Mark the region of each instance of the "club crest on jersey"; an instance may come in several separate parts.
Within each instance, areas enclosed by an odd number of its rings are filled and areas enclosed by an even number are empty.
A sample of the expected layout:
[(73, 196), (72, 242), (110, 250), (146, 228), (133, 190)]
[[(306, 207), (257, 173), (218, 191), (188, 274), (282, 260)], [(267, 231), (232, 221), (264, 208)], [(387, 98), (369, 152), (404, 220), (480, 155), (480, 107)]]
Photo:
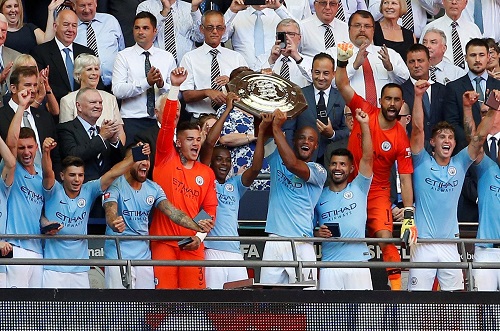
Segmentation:
[(202, 176), (197, 176), (195, 179), (196, 184), (198, 184), (200, 186), (204, 184), (204, 180)]
[(231, 184), (229, 183), (225, 185), (225, 189), (229, 192), (233, 192), (234, 190), (234, 186)]
[(150, 195), (146, 198), (146, 202), (148, 205), (152, 205), (154, 202), (154, 197), (151, 195)]
[(343, 197), (347, 200), (349, 200), (353, 198), (353, 194), (352, 191), (346, 191), (345, 193), (344, 191)]
[(448, 169), (448, 174), (451, 176), (455, 176), (457, 172), (456, 168), (452, 166), (451, 165)]
[(381, 146), (382, 150), (386, 152), (390, 150), (392, 147), (391, 143), (389, 141), (385, 141), (383, 142), (382, 142)]
[(86, 200), (82, 198), (80, 198), (77, 203), (77, 205), (80, 209), (81, 208), (85, 207), (86, 203)]

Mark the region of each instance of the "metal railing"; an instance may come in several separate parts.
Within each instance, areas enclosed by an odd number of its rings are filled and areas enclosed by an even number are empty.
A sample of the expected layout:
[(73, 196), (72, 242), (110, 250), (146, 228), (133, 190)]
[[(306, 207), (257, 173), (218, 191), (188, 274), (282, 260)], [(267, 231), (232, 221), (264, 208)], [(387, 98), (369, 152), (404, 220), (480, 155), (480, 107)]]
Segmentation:
[(86, 266), (120, 266), (123, 284), (127, 289), (131, 283), (131, 267), (136, 266), (192, 266), (215, 267), (282, 267), (295, 268), (298, 282), (302, 282), (302, 268), (399, 268), (415, 268), (460, 269), (465, 270), (465, 280), (466, 288), (471, 292), (474, 288), (472, 281), (472, 269), (500, 269), (500, 262), (472, 262), (467, 261), (465, 245), (480, 243), (500, 244), (500, 240), (490, 240), (469, 238), (455, 239), (419, 239), (418, 243), (454, 243), (459, 245), (462, 256), (462, 262), (369, 262), (369, 264), (357, 262), (298, 261), (295, 244), (299, 242), (338, 242), (355, 243), (364, 242), (368, 244), (386, 243), (401, 244), (400, 238), (321, 238), (317, 237), (307, 238), (300, 237), (294, 238), (260, 236), (256, 237), (207, 237), (205, 241), (237, 241), (250, 243), (272, 241), (291, 242), (293, 261), (225, 260), (134, 260), (122, 259), (119, 242), (124, 240), (157, 241), (177, 241), (185, 238), (185, 236), (132, 236), (122, 235), (118, 236), (102, 235), (9, 235), (2, 235), (2, 239), (11, 239), (78, 240), (112, 240), (116, 242), (118, 259), (30, 259), (22, 258), (2, 259), (0, 264), (5, 265), (60, 265), (67, 266), (71, 265)]

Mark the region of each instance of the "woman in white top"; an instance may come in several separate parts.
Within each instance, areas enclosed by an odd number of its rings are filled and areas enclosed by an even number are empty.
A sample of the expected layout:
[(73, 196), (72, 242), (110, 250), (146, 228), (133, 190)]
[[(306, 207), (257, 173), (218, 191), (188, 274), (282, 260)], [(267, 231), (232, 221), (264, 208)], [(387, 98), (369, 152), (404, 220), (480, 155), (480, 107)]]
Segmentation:
[[(84, 53), (79, 55), (74, 62), (74, 79), (80, 84), (80, 88), (96, 88), (98, 84), (101, 73), (100, 70), (100, 61), (96, 56)], [(119, 137), (123, 145), (125, 142), (125, 133), (123, 127), (123, 121), (120, 114), (116, 98), (115, 96), (105, 91), (99, 90), (99, 92), (102, 98), (102, 104), (103, 106), (102, 113), (97, 122), (97, 125), (101, 125), (104, 120), (117, 120), (121, 125), (120, 133)], [(77, 115), (76, 100), (77, 90), (68, 94), (61, 99), (60, 103), (59, 124), (73, 120)]]

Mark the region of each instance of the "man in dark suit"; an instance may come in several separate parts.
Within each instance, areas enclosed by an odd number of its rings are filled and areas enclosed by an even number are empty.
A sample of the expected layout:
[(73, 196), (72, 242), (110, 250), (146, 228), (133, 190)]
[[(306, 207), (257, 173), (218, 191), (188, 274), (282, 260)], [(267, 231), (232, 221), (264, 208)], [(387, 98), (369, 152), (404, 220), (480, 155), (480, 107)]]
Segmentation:
[[(439, 83), (430, 81), (429, 73), (430, 59), (428, 48), (420, 44), (414, 44), (408, 49), (406, 62), (410, 73), (410, 78), (401, 85), (403, 92), (403, 98), (411, 111), (413, 109), (414, 97), (414, 83), (419, 80), (426, 80), (431, 82), (431, 85), (424, 95), (423, 107), (424, 111), (424, 122), (425, 144), (425, 149), (429, 152), (433, 151), (429, 142), (432, 136), (432, 129), (434, 125), (443, 120), (442, 112), (445, 96), (445, 86)], [(408, 124), (407, 129), (408, 135), (411, 135), (411, 130), (412, 126)]]
[(287, 140), (292, 147), (293, 145), (293, 136), (295, 131), (305, 126), (315, 127), (320, 137), (319, 142), (319, 146), (312, 156), (312, 160), (322, 164), (326, 146), (333, 141), (341, 140), (349, 135), (349, 130), (346, 125), (344, 113), (345, 102), (338, 91), (331, 86), (334, 76), (335, 70), (333, 57), (325, 53), (319, 53), (313, 58), (312, 72), (313, 84), (305, 87), (302, 90), (308, 104), (308, 108), (293, 120), (287, 121), (283, 127)]
[(119, 126), (116, 120), (105, 120), (100, 127), (96, 126), (97, 119), (101, 116), (102, 110), (102, 100), (100, 94), (96, 89), (88, 88), (83, 88), (77, 93), (76, 104), (78, 116), (74, 120), (59, 124), (57, 128), (58, 143), (62, 157), (71, 156), (76, 156), (82, 158), (85, 163), (85, 181), (93, 180), (98, 178), (108, 171), (111, 167), (122, 159), (123, 146), (118, 138)]
[[(457, 145), (455, 149), (455, 154), (468, 145), (464, 131), (463, 118), (463, 96), (464, 92), (473, 90), (479, 93), (479, 100), (483, 101), (487, 99), (487, 92), (491, 92), (494, 89), (500, 89), (500, 81), (493, 78), (488, 75), (486, 67), (489, 59), (489, 48), (487, 42), (481, 39), (474, 38), (469, 41), (466, 46), (466, 60), (469, 70), (467, 74), (460, 78), (447, 84), (445, 92), (446, 97), (444, 111), (444, 119), (454, 126)], [(472, 110), (474, 121), (477, 127), (481, 121), (480, 106), (481, 102), (479, 101), (473, 105)]]
[[(58, 143), (62, 157), (71, 156), (76, 156), (81, 158), (85, 163), (85, 182), (99, 178), (109, 170), (122, 159), (123, 147), (118, 137), (120, 124), (115, 120), (105, 120), (100, 127), (96, 126), (97, 120), (101, 115), (102, 111), (102, 99), (98, 90), (90, 88), (83, 88), (78, 91), (76, 99), (77, 116), (74, 120), (59, 124), (57, 128)], [(97, 218), (105, 217), (101, 202), (99, 198), (95, 203), (90, 213), (90, 217)]]
[[(3, 139), (6, 140), (10, 124), (18, 108), (19, 102), (17, 93), (22, 90), (27, 89), (30, 94), (30, 99), (29, 104), (33, 103), (38, 89), (38, 73), (36, 69), (31, 67), (17, 67), (12, 73), (10, 79), (10, 89), (13, 97), (0, 109), (0, 134)], [(51, 115), (44, 109), (28, 107), (24, 112), (22, 127), (31, 127), (35, 132), (37, 143), (39, 147), (35, 159), (35, 163), (41, 167), (41, 147), (46, 137), (56, 137), (56, 127)], [(51, 153), (54, 163), (53, 162), (54, 171), (58, 171), (60, 163), (59, 149), (56, 147)]]
[(72, 91), (78, 90), (79, 84), (74, 81), (73, 74), (74, 60), (79, 54), (86, 53), (95, 55), (93, 51), (87, 47), (73, 42), (76, 37), (78, 22), (78, 17), (73, 11), (66, 9), (60, 12), (57, 17), (54, 24), (55, 30), (55, 39), (37, 46), (33, 50), (31, 54), (35, 59), (39, 68), (45, 68), (50, 65), (50, 70), (48, 79), (55, 97), (58, 101), (67, 94)]

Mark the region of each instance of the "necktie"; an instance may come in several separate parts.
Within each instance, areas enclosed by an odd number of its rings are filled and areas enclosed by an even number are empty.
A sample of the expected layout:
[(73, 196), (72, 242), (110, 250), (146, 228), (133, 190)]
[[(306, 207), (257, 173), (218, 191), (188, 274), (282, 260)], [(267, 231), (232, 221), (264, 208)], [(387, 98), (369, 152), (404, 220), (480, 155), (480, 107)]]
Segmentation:
[(429, 96), (427, 92), (426, 91), (423, 95), (423, 107), (426, 114), (429, 119), (430, 117), (430, 101)]
[(433, 82), (437, 82), (436, 73), (435, 75), (437, 68), (433, 66), (431, 66), (430, 69), (430, 78)]
[(254, 29), (254, 40), (255, 56), (257, 57), (265, 52), (264, 47), (264, 30), (262, 18), (263, 12), (261, 11), (255, 11), (254, 14), (256, 15), (256, 19)]
[(344, 22), (346, 22), (345, 17), (345, 13), (343, 7), (342, 2), (343, 1), (339, 0), (339, 3), (338, 10), (335, 17), (336, 18), (341, 21)]
[(377, 106), (377, 95), (375, 82), (374, 78), (373, 71), (368, 58), (366, 58), (362, 66), (365, 85), (365, 99), (370, 103), (375, 106)]
[(67, 72), (70, 85), (72, 92), (74, 89), (74, 84), (73, 71), (74, 67), (72, 59), (70, 55), (70, 49), (68, 48), (64, 48), (63, 51), (64, 51), (66, 55), (65, 60), (65, 64)]
[(491, 144), (490, 145), (490, 151), (489, 155), (492, 160), (497, 160), (497, 140), (493, 135), (490, 139)]
[(318, 102), (316, 107), (317, 111), (317, 117), (318, 119), (327, 117), (326, 106), (324, 96), (324, 91), (319, 91), (319, 97)]
[(484, 102), (485, 98), (483, 91), (480, 84), (482, 80), (482, 77), (479, 76), (474, 78), (475, 84), (476, 82), (475, 90), (479, 95), (478, 100)]
[(482, 10), (482, 0), (474, 0), (474, 22), (479, 28), (482, 34), (483, 33), (484, 33), (483, 21)]
[(173, 55), (175, 60), (177, 61), (176, 44), (174, 30), (174, 24), (172, 14), (172, 8), (167, 15), (166, 18), (164, 25), (164, 42), (165, 50), (169, 52)]
[[(88, 130), (91, 139), (92, 139), (97, 136), (98, 132), (97, 128), (92, 126)], [(100, 152), (97, 156), (98, 165), (101, 166), (102, 166), (103, 162), (102, 158), (102, 154)]]
[(460, 39), (457, 31), (456, 28), (458, 24), (455, 20), (451, 23), (452, 31), (452, 43), (453, 59), (454, 65), (461, 67), (463, 70), (465, 67), (465, 62)]
[(407, 12), (402, 18), (402, 26), (407, 29), (413, 31), (414, 31), (414, 25), (413, 14), (412, 9), (411, 0), (406, 0), (407, 8)]
[(93, 51), (96, 56), (99, 56), (98, 51), (96, 37), (95, 33), (91, 25), (92, 23), (92, 21), (88, 21), (90, 22), (85, 22), (83, 23), (87, 25), (87, 31), (86, 35), (87, 39), (87, 47), (89, 47)]
[[(217, 60), (217, 56), (219, 51), (217, 49), (213, 49), (209, 51), (212, 56), (211, 69), (211, 88), (214, 90), (222, 91), (222, 87), (219, 85), (215, 83), (215, 79), (220, 76), (220, 72), (219, 65)], [(216, 102), (212, 101), (211, 105), (214, 110), (216, 110), (219, 108)]]
[[(33, 128), (30, 122), (29, 123), (29, 118), (28, 118), (30, 114), (29, 111), (25, 110), (23, 113), (23, 126), (28, 128), (33, 129)], [(37, 166), (41, 166), (41, 158), (38, 148), (36, 151), (34, 162)]]
[(291, 60), (287, 57), (284, 57), (280, 60), (283, 62), (280, 71), (280, 76), (284, 78), (285, 79), (290, 80), (290, 74), (288, 62)]
[[(147, 92), (147, 112), (150, 117), (154, 117), (154, 111), (155, 95), (154, 88), (152, 85), (151, 87), (147, 89), (146, 94)], [(148, 51), (142, 52), (145, 56), (145, 70), (146, 78), (151, 68), (151, 64), (149, 58), (150, 54)]]
[(325, 43), (325, 49), (335, 46), (335, 41), (334, 36), (332, 32), (331, 27), (327, 24), (322, 24), (323, 27), (325, 27), (324, 39)]

